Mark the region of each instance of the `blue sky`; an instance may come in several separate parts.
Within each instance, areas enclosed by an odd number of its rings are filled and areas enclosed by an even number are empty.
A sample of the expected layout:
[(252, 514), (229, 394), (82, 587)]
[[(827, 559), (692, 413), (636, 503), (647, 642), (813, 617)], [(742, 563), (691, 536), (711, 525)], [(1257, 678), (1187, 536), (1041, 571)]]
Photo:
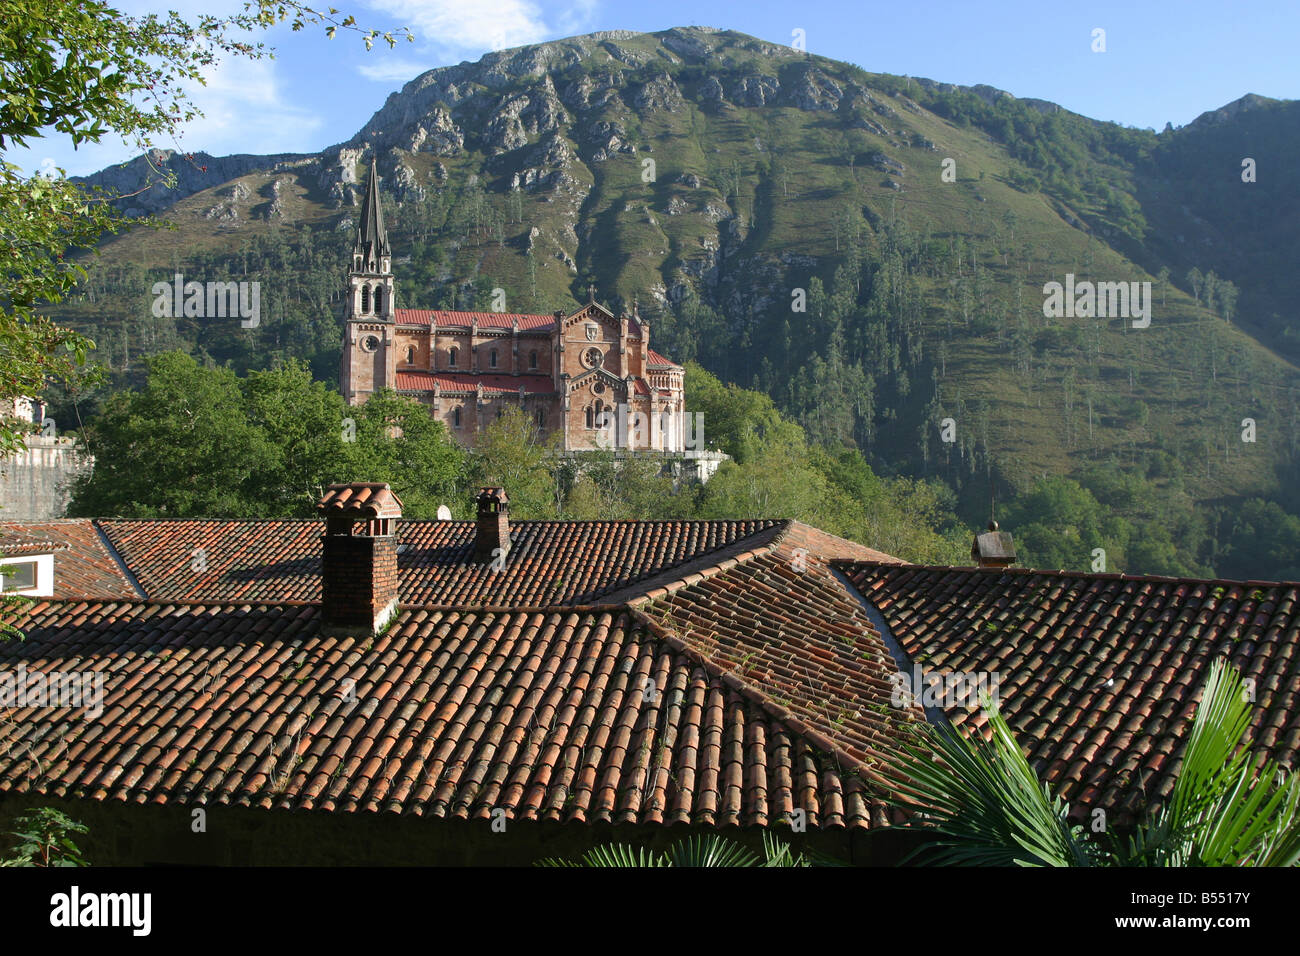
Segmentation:
[[(651, 31), (692, 24), (734, 29), (774, 42), (790, 43), (795, 30), (803, 30), (808, 51), (852, 62), (870, 71), (920, 76), (962, 84), (984, 83), (1024, 96), (1051, 100), (1084, 115), (1141, 127), (1177, 126), (1250, 92), (1278, 98), (1300, 98), (1300, 60), (1294, 48), (1300, 33), (1300, 2), (1240, 3), (1206, 0), (1077, 3), (1058, 0), (1017, 0), (990, 4), (941, 0), (880, 3), (803, 1), (796, 3), (612, 0), (330, 0), (367, 27), (410, 27), (418, 39), (390, 50), (382, 43), (367, 53), (359, 37), (341, 34), (329, 41), (318, 27), (295, 33), (281, 26), (263, 38), (278, 51), (275, 61), (223, 63), (194, 98), (206, 113), (172, 146), (215, 153), (312, 152), (351, 137), (394, 90), (426, 69), (476, 59), (488, 50), (607, 29)], [(81, 175), (129, 158), (135, 152), (114, 141), (75, 151), (53, 136), (8, 157), (29, 169), (52, 163)], [(166, 5), (183, 13), (237, 11), (239, 0), (119, 0), (115, 5), (128, 14)], [(1093, 30), (1105, 29), (1106, 52), (1093, 53)]]

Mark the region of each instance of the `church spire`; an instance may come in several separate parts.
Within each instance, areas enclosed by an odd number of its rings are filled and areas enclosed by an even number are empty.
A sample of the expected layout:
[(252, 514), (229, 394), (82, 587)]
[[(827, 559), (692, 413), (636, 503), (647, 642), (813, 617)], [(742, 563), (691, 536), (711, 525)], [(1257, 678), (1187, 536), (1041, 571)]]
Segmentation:
[(363, 268), (371, 272), (387, 271), (382, 268), (382, 261), (391, 256), (390, 249), (378, 192), (378, 174), (375, 160), (372, 156), (369, 181), (362, 205), (360, 223), (357, 229), (354, 251), (354, 261), (358, 256)]

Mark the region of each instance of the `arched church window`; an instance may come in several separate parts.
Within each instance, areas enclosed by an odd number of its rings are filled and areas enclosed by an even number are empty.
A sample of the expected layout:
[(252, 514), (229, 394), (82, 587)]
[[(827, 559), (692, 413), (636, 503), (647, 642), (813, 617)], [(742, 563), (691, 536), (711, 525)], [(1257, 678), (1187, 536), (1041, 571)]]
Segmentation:
[(535, 419), (537, 427), (540, 429), (545, 427), (545, 412), (543, 408), (538, 408), (535, 413)]
[(492, 368), (498, 368), (498, 353), (496, 349), (491, 349), (489, 356), (489, 366)]
[(448, 360), (449, 367), (453, 367), (457, 366), (458, 360), (458, 347), (452, 347), (449, 351)]
[(538, 366), (538, 355), (535, 350), (530, 352), (530, 369), (536, 369)]
[(376, 314), (382, 314), (383, 308), (382, 304), (383, 300), (383, 286), (376, 286), (374, 292), (374, 310)]
[(590, 429), (594, 429), (594, 412), (592, 406), (588, 405), (585, 411), (586, 428)]
[(459, 406), (453, 410), (453, 427), (457, 428), (461, 428), (461, 410)]
[(416, 351), (414, 346), (408, 346), (406, 353), (406, 362), (409, 366), (415, 364), (415, 353)]
[(371, 302), (370, 291), (369, 286), (362, 286), (361, 293), (361, 305), (360, 309), (361, 313), (365, 314), (370, 312)]

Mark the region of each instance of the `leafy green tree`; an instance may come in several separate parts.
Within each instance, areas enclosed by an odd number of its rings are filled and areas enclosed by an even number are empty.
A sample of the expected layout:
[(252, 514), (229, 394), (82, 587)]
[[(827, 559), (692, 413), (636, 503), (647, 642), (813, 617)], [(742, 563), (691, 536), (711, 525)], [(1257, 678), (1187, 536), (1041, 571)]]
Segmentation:
[(510, 515), (523, 519), (555, 519), (561, 503), (561, 463), (558, 457), (562, 436), (556, 431), (544, 440), (540, 437), (535, 423), (521, 408), (507, 407), (499, 418), (489, 424), (477, 438), (471, 461), (472, 474), (477, 484), (504, 486), (510, 498)]
[(252, 498), (255, 486), (265, 486), (266, 479), (255, 477), (272, 469), (277, 455), (266, 433), (248, 421), (245, 395), (236, 376), (229, 369), (203, 367), (187, 354), (167, 353), (149, 359), (147, 384), (139, 391), (118, 393), (109, 398), (103, 413), (85, 437), (97, 461), (93, 470), (76, 478), (68, 511), (70, 516), (153, 518), (204, 517), (246, 517), (259, 512)]
[(840, 533), (840, 521), (826, 522), (835, 510), (827, 505), (833, 491), (825, 478), (810, 467), (808, 447), (801, 442), (783, 439), (765, 442), (743, 462), (725, 462), (702, 489), (697, 512), (699, 517), (716, 519), (746, 517), (791, 518), (821, 526), (832, 533)]
[(670, 517), (690, 517), (694, 501), (688, 491), (680, 493), (674, 489), (672, 478), (662, 473), (662, 463), (654, 457), (617, 458), (613, 449), (582, 453), (580, 464), (570, 482), (563, 509), (563, 517), (584, 520), (647, 520)]
[(1016, 535), (1020, 563), (1034, 567), (1053, 569), (1090, 569), (1093, 549), (1101, 548), (1107, 553), (1107, 570), (1118, 570), (1122, 565), (1123, 550), (1132, 531), (1126, 520), (1104, 509), (1090, 491), (1073, 479), (1056, 476), (1039, 480), (1030, 493), (1021, 497), (1008, 508), (1005, 525)]
[(1255, 498), (1241, 504), (1232, 520), (1231, 530), (1220, 565), (1221, 572), (1225, 575), (1240, 578), (1256, 577), (1256, 569), (1263, 567), (1274, 569), (1270, 579), (1285, 580), (1300, 580), (1300, 518), (1287, 512), (1277, 503)]
[(685, 378), (685, 405), (690, 414), (701, 413), (705, 443), (726, 452), (741, 465), (755, 456), (766, 442), (792, 446), (804, 443), (803, 431), (797, 425), (785, 419), (767, 395), (733, 385), (726, 385), (697, 363), (687, 363)]
[[(469, 469), (468, 457), (424, 405), (388, 390), (382, 390), (371, 395), (363, 405), (348, 410), (355, 422), (355, 441), (345, 443), (341, 465), (347, 474), (336, 474), (333, 481), (387, 481), (403, 503), (403, 515), (414, 518), (434, 518), (439, 505), (445, 504), (457, 511), (464, 507), (464, 481)], [(338, 430), (341, 422), (337, 421), (331, 427)]]
[(174, 351), (150, 358), (144, 388), (114, 394), (84, 438), (96, 457), (96, 468), (75, 480), (69, 515), (92, 517), (310, 517), (327, 484), (345, 481), (388, 481), (403, 500), (405, 515), (433, 518), (439, 504), (459, 504), (468, 470), (467, 456), (420, 403), (383, 390), (358, 408), (349, 408), (338, 394), (313, 378), (302, 363), (292, 363), (240, 379), (228, 368), (202, 366), (191, 357)]
[(355, 436), (355, 429), (348, 424), (355, 410), (348, 408), (339, 392), (314, 379), (306, 363), (292, 360), (271, 370), (250, 372), (244, 386), (248, 422), (266, 436), (272, 457), (265, 468), (258, 471), (250, 483), (250, 497), (280, 513), (303, 517), (314, 516), (314, 506), (330, 482), (361, 479), (339, 472), (341, 459), (356, 467), (359, 455), (349, 455), (347, 445)]

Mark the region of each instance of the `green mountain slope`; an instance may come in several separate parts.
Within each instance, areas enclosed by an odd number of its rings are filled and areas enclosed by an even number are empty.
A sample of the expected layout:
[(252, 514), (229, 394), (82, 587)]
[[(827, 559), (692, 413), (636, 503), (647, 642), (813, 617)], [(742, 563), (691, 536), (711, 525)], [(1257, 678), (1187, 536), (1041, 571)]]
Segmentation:
[[(686, 28), (653, 34), (603, 33), (513, 50), (424, 74), (393, 95), (352, 140), (314, 157), (270, 157), (262, 167), (203, 189), (189, 176), (165, 210), (176, 231), (138, 231), (107, 243), (82, 296), (59, 309), (61, 317), (90, 331), (120, 381), (138, 373), (140, 353), (180, 346), (239, 367), (261, 367), (281, 356), (306, 356), (322, 379), (336, 375), (339, 328), (337, 298), (363, 169), (378, 154), (405, 307), (487, 308), (499, 288), (511, 312), (570, 308), (594, 282), (600, 298), (648, 317), (656, 349), (768, 394), (822, 445), (860, 447), (879, 472), (943, 478), (959, 492), (967, 519), (983, 523), (991, 506), (1040, 529), (1025, 540), (1028, 557), (1087, 567), (1105, 549), (1108, 569), (1278, 575), (1280, 558), (1240, 523), (1244, 499), (1264, 499), (1293, 514), (1300, 378), (1292, 361), (1296, 226), (1297, 105), (1248, 97), (1181, 129), (1158, 134), (1089, 120), (1044, 102), (867, 71), (735, 33)], [(261, 279), (263, 324), (249, 331), (230, 321), (155, 318), (150, 285), (180, 270), (189, 279)], [(1044, 284), (1076, 281), (1153, 283), (1149, 327), (1120, 317), (1044, 317)], [(1064, 498), (1031, 494), (1047, 476), (1078, 478), (1111, 522), (1072, 521)], [(1241, 182), (1241, 158), (1257, 160), (1257, 182)]]

